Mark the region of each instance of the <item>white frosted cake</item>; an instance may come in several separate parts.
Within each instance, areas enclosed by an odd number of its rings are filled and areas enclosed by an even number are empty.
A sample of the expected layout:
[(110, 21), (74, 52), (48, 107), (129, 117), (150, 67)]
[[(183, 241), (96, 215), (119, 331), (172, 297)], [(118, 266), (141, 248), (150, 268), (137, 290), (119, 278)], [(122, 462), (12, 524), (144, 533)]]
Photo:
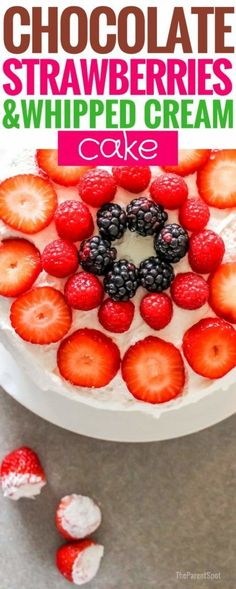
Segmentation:
[[(214, 293), (210, 295), (210, 305), (207, 301), (202, 304), (193, 303), (193, 308), (184, 308), (175, 302), (174, 282), (172, 277), (171, 288), (147, 290), (142, 281), (131, 300), (135, 307), (134, 317), (129, 328), (121, 334), (106, 329), (99, 318), (98, 307), (88, 310), (71, 308), (72, 320), (66, 333), (57, 341), (45, 344), (30, 343), (23, 338), (10, 316), (15, 317), (19, 310), (14, 308), (15, 315), (10, 309), (19, 296), (0, 296), (0, 316), (1, 340), (28, 375), (41, 389), (54, 390), (61, 394), (78, 398), (79, 401), (102, 408), (124, 410), (135, 409), (151, 413), (157, 416), (162, 412), (171, 408), (194, 402), (220, 388), (225, 391), (236, 378), (236, 341), (233, 327), (236, 320), (236, 312), (232, 300), (236, 301), (236, 267), (235, 274), (230, 277), (231, 295), (224, 310), (224, 300), (221, 309), (218, 313), (214, 300)], [(127, 370), (119, 368), (106, 386), (78, 386), (65, 377), (58, 365), (58, 349), (63, 341), (75, 332), (84, 328), (99, 331), (112, 340), (118, 348), (122, 360), (133, 345), (151, 336), (175, 346), (181, 356), (184, 368), (184, 381), (179, 387), (179, 394), (170, 394), (167, 401), (151, 396), (150, 399), (132, 393), (132, 382), (127, 384), (126, 379)], [(224, 240), (225, 250), (212, 272), (196, 272), (194, 264), (190, 266), (188, 253), (189, 243), (181, 259), (176, 262), (166, 261), (173, 267), (175, 275), (193, 272), (203, 277), (206, 285), (210, 284), (210, 289), (214, 290), (215, 273), (226, 264), (230, 265), (231, 275), (236, 265), (236, 194), (232, 195), (236, 181), (236, 159), (235, 152), (230, 165), (230, 152), (226, 150), (227, 156), (225, 165), (220, 159), (216, 170), (207, 169), (210, 160), (219, 157), (220, 152), (208, 153), (200, 172), (202, 185), (201, 198), (204, 193), (204, 169), (209, 180), (209, 174), (213, 174), (218, 187), (224, 181), (229, 168), (230, 182), (224, 195), (224, 186), (219, 188), (225, 198), (224, 207), (217, 200), (210, 208), (210, 219), (202, 231), (212, 230)], [(231, 338), (229, 357), (222, 359), (225, 364), (217, 378), (202, 375), (183, 350), (183, 338), (187, 331), (202, 319), (216, 317), (228, 324)], [(6, 221), (5, 213), (6, 189), (4, 183), (5, 179), (24, 174), (34, 174), (46, 178), (39, 169), (35, 159), (35, 154), (27, 150), (21, 153), (10, 154), (1, 152), (0, 219), (0, 234), (2, 243), (17, 238), (24, 239), (35, 245), (41, 255), (48, 244), (59, 239), (53, 216), (51, 221), (44, 229), (37, 232), (27, 233), (21, 230), (17, 230)], [(124, 259), (138, 267), (142, 261), (158, 257), (158, 250), (154, 248), (154, 242), (159, 232), (145, 236), (131, 229), (130, 224), (121, 238), (112, 242), (111, 246), (117, 249), (116, 260)], [(155, 178), (167, 173), (179, 172), (188, 186), (188, 198), (199, 197), (197, 182), (197, 172), (188, 174), (184, 169), (168, 170), (164, 171), (154, 166), (151, 170), (151, 180), (148, 187), (140, 192), (131, 192), (118, 184), (112, 204), (117, 203), (124, 209), (132, 202), (143, 197), (151, 199), (154, 191), (150, 194), (149, 189)], [(173, 314), (165, 328), (153, 329), (140, 312), (140, 303), (147, 295), (163, 292), (172, 300)], [(69, 276), (57, 277), (42, 269), (38, 274), (30, 288), (46, 286), (52, 287), (63, 293)], [(59, 204), (69, 200), (82, 201), (77, 185), (65, 186), (55, 183), (50, 177), (45, 180), (53, 187)], [(164, 225), (180, 224), (179, 215), (179, 207), (172, 211), (165, 206), (168, 217)], [(88, 206), (94, 221), (94, 235), (99, 235), (96, 218), (98, 207)], [(206, 201), (209, 205), (213, 204), (213, 198), (218, 198), (216, 191), (208, 197), (206, 189)], [(84, 267), (78, 266), (74, 273), (85, 271)], [(150, 363), (150, 382), (152, 378), (153, 367)], [(98, 280), (103, 284), (103, 275), (98, 275)], [(192, 232), (185, 229), (191, 241)], [(108, 289), (103, 300), (113, 291)], [(74, 242), (79, 251), (80, 242)], [(29, 289), (23, 289), (18, 298)], [(235, 199), (235, 203), (232, 207), (231, 197)], [(157, 204), (158, 197), (154, 197)], [(112, 272), (111, 265), (108, 272)], [(112, 173), (110, 168), (105, 169)], [(209, 273), (211, 278), (208, 284)]]

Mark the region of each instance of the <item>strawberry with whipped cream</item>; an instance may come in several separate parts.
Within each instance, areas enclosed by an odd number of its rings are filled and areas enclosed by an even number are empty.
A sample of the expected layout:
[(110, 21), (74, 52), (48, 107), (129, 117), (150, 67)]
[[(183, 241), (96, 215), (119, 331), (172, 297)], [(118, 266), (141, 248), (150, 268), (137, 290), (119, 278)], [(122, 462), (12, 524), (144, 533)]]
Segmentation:
[(96, 575), (99, 569), (101, 560), (103, 556), (104, 552), (103, 546), (98, 544), (91, 540), (85, 540), (62, 546), (57, 552), (56, 559), (56, 564), (59, 571), (67, 580), (79, 586), (90, 582)]
[(28, 447), (21, 447), (8, 454), (2, 461), (0, 472), (2, 492), (4, 496), (13, 500), (17, 500), (21, 498), (34, 498), (40, 494), (41, 490), (46, 484), (46, 476), (36, 453)]
[(78, 540), (83, 539), (97, 530), (101, 523), (102, 519), (101, 511), (98, 505), (89, 497), (76, 494), (71, 494), (73, 495), (63, 497), (58, 506), (56, 513), (56, 526), (58, 530), (63, 536), (65, 538), (69, 540)]

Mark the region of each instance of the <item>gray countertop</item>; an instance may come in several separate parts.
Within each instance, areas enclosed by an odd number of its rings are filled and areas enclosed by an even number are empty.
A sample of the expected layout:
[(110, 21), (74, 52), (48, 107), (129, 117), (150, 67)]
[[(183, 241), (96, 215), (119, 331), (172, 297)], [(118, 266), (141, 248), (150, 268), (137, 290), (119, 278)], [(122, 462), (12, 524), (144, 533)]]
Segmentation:
[[(91, 495), (102, 505), (103, 523), (95, 536), (105, 547), (105, 554), (99, 574), (93, 582), (86, 586), (91, 589), (176, 589), (187, 588), (212, 589), (217, 586), (226, 589), (236, 589), (236, 416), (212, 428), (185, 438), (163, 442), (144, 444), (121, 444), (98, 441), (73, 434), (49, 424), (29, 412), (2, 391), (0, 397), (0, 458), (16, 447), (27, 444), (39, 453), (48, 477), (48, 485), (35, 501), (25, 500), (15, 503), (0, 497), (0, 589), (68, 589), (71, 585), (59, 575), (54, 565), (55, 551), (62, 542), (54, 527), (54, 516), (57, 503), (62, 496), (73, 492)], [(183, 574), (203, 574), (201, 579), (183, 579)], [(214, 580), (207, 579), (208, 572), (216, 575)]]

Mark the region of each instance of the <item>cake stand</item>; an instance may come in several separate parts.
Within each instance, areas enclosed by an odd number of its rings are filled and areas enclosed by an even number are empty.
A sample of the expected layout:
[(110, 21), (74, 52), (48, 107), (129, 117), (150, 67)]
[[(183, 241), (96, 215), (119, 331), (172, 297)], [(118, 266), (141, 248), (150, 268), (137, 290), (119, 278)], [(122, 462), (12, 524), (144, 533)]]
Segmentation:
[(135, 410), (125, 411), (103, 410), (88, 406), (77, 399), (73, 400), (65, 395), (59, 394), (54, 391), (42, 391), (29, 379), (4, 346), (0, 343), (1, 364), (0, 369), (0, 383), (5, 391), (25, 407), (39, 416), (56, 425), (76, 433), (95, 438), (112, 441), (123, 442), (149, 442), (170, 439), (191, 434), (213, 425), (231, 416), (236, 410), (236, 383), (226, 391), (219, 390), (190, 405), (163, 413), (159, 419)]

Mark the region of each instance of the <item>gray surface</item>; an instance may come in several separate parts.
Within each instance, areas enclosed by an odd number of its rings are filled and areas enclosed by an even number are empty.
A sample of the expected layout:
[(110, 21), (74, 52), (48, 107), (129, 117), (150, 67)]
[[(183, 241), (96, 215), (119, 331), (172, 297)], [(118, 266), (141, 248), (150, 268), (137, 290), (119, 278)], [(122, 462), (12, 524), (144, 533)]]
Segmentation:
[[(55, 508), (60, 497), (68, 493), (77, 492), (91, 495), (100, 502), (104, 517), (103, 524), (94, 536), (105, 545), (105, 555), (98, 577), (86, 587), (93, 589), (179, 589), (183, 587), (205, 589), (217, 587), (224, 589), (236, 589), (236, 471), (236, 416), (208, 430), (182, 439), (142, 445), (117, 444), (87, 439), (65, 431), (51, 425), (30, 413), (5, 394), (0, 393), (0, 459), (10, 450), (23, 444), (31, 446), (39, 453), (47, 473), (49, 482), (39, 498), (34, 501), (25, 500), (15, 503), (0, 497), (0, 589), (65, 589), (71, 586), (57, 572), (54, 566), (54, 557), (56, 549), (62, 542), (55, 530), (54, 519)], [(182, 580), (176, 578), (176, 571), (199, 573), (207, 571), (220, 573), (221, 581), (199, 580)]]

